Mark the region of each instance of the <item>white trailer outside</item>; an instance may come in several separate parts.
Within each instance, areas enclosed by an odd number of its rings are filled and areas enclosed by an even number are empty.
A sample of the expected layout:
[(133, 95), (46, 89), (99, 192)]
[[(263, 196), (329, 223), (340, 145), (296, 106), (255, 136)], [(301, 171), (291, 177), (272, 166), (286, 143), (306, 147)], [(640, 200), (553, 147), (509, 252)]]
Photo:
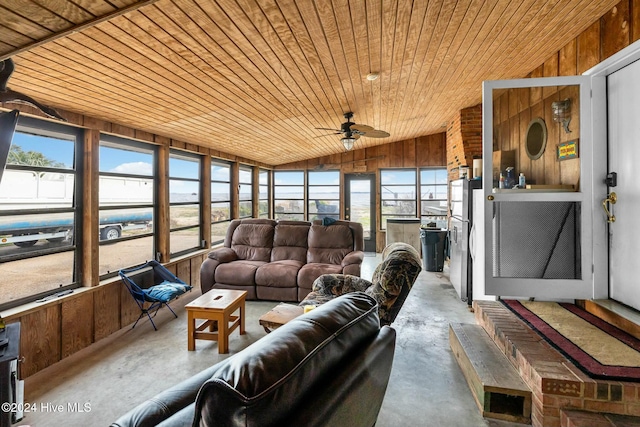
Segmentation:
[[(72, 238), (74, 220), (71, 213), (57, 213), (41, 214), (44, 210), (58, 208), (70, 208), (73, 204), (74, 180), (73, 174), (28, 171), (24, 170), (5, 170), (0, 188), (0, 211), (16, 211), (33, 210), (34, 213), (0, 216), (0, 244), (12, 243), (21, 247), (33, 246), (38, 240), (45, 239), (51, 242), (60, 242), (67, 241)], [(151, 179), (122, 177), (101, 176), (99, 189), (100, 207), (152, 204), (153, 199), (153, 187)], [(100, 211), (100, 240), (111, 240), (119, 238), (125, 230), (150, 228), (152, 221), (152, 213), (149, 207)]]

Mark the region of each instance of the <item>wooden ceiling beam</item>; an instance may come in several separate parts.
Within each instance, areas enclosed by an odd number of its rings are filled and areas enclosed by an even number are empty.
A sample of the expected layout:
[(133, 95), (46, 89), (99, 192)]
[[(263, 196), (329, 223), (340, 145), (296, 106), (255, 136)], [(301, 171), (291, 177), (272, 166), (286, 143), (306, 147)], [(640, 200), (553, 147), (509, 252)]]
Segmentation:
[(25, 52), (50, 42), (84, 30), (106, 21), (149, 5), (156, 3), (159, 0), (142, 0), (137, 2), (103, 15), (91, 19), (82, 23), (54, 33), (50, 35), (18, 47), (0, 55), (0, 62), (17, 54)]

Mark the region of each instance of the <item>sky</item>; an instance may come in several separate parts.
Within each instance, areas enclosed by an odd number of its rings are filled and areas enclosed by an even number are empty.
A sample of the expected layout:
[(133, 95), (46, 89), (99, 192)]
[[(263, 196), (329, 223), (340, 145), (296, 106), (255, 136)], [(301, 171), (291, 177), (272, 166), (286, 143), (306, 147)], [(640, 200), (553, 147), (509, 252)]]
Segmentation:
[[(100, 171), (149, 176), (153, 175), (152, 154), (100, 146)], [(54, 161), (62, 163), (70, 169), (73, 165), (73, 141), (52, 137), (48, 137), (16, 132), (12, 141), (12, 145), (20, 146), (24, 152), (33, 151), (40, 152), (46, 157)], [(198, 168), (194, 166), (194, 162), (189, 162), (181, 159), (170, 158), (170, 168), (172, 176), (187, 178), (198, 178)]]
[[(153, 176), (152, 154), (104, 146), (100, 146), (100, 171), (109, 172)], [(13, 139), (13, 144), (18, 145), (25, 151), (35, 151), (40, 152), (49, 159), (63, 163), (69, 167), (72, 167), (73, 151), (73, 142), (56, 138), (37, 136), (16, 132)], [(198, 178), (198, 169), (195, 163), (187, 160), (171, 157), (170, 162), (170, 173), (172, 177), (191, 178)], [(336, 170), (329, 172), (311, 172), (310, 183), (316, 185), (339, 185), (339, 174)], [(303, 172), (276, 173), (275, 184), (279, 185), (286, 184), (303, 185)], [(229, 181), (229, 167), (214, 164), (212, 168), (212, 180)], [(250, 175), (241, 170), (241, 179), (250, 179)], [(354, 185), (359, 186), (362, 182), (355, 181)]]
[[(56, 138), (51, 138), (31, 135), (18, 132), (15, 132), (12, 142), (12, 145), (17, 145), (21, 147), (24, 152), (33, 151), (40, 152), (46, 157), (57, 162), (63, 163), (68, 167), (72, 167), (73, 155), (73, 142)], [(52, 140), (57, 142), (52, 144), (50, 143)]]
[[(149, 176), (153, 176), (152, 153), (127, 150), (105, 146), (100, 146), (100, 171)], [(13, 144), (18, 145), (25, 151), (38, 151), (48, 158), (71, 167), (73, 159), (73, 142), (57, 138), (38, 136), (16, 132), (13, 139)], [(170, 174), (172, 178), (198, 179), (198, 168), (197, 163), (183, 158), (170, 157)], [(401, 184), (415, 185), (416, 175), (414, 171), (408, 170), (386, 170), (382, 177), (383, 185), (396, 185)], [(339, 185), (340, 176), (338, 171), (310, 171), (309, 176), (309, 185)], [(274, 185), (304, 185), (304, 172), (300, 171), (287, 172), (278, 170), (274, 175)], [(229, 168), (223, 165), (214, 164), (212, 166), (212, 180), (229, 181)], [(369, 192), (369, 181), (354, 180), (351, 184), (352, 192)], [(198, 186), (193, 183), (182, 181), (173, 181), (171, 190), (181, 192), (180, 187), (189, 188), (189, 192)], [(441, 184), (447, 184), (446, 169), (438, 171), (436, 181)], [(241, 178), (250, 180), (250, 175), (242, 171)], [(433, 179), (432, 172), (424, 171), (429, 175)]]

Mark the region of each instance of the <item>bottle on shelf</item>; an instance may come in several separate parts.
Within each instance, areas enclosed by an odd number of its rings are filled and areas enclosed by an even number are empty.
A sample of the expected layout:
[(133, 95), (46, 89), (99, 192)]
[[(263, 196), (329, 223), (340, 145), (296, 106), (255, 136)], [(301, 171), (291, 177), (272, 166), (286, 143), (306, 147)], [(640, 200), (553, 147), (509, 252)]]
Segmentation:
[(505, 184), (505, 188), (512, 189), (516, 184), (516, 179), (515, 174), (514, 167), (507, 167), (506, 170)]
[(499, 187), (500, 189), (504, 189), (505, 187), (505, 178), (503, 174), (504, 173), (500, 173), (499, 182)]
[(519, 176), (519, 181), (518, 185), (519, 187), (524, 189), (526, 186), (526, 179), (524, 174), (522, 173), (520, 173)]

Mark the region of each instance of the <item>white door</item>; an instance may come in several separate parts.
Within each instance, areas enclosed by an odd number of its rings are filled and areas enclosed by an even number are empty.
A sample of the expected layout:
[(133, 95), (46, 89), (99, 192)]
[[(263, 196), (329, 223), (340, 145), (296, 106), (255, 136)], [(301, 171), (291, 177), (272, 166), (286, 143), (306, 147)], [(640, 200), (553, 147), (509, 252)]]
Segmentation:
[(607, 76), (607, 81), (609, 172), (615, 172), (617, 177), (617, 186), (609, 186), (609, 191), (617, 194), (617, 202), (612, 206), (609, 202), (607, 206), (616, 219), (609, 226), (610, 297), (634, 308), (640, 310), (640, 259), (639, 255), (640, 229), (638, 218), (640, 210), (640, 186), (638, 180), (638, 166), (640, 159), (640, 120), (637, 115), (640, 110), (640, 61), (637, 61)]
[[(585, 76), (483, 82), (483, 179), (485, 231), (485, 288), (488, 295), (527, 297), (549, 300), (569, 298), (588, 299), (594, 296), (592, 217), (593, 195), (592, 89), (596, 89), (594, 96), (601, 95), (592, 84), (592, 78)], [(573, 146), (577, 151), (579, 160), (573, 161), (574, 168), (573, 175), (563, 171), (562, 159), (557, 158), (558, 140), (568, 139), (557, 132), (564, 132), (562, 125), (551, 120), (551, 104), (542, 96), (542, 102), (529, 107), (531, 120), (541, 116), (547, 129), (554, 125), (553, 133), (559, 138), (540, 147), (545, 157), (536, 157), (536, 149), (525, 150), (526, 132), (509, 132), (509, 142), (516, 152), (515, 177), (523, 168), (534, 179), (538, 188), (516, 189), (500, 189), (494, 182), (493, 166), (494, 128), (501, 118), (494, 119), (494, 105), (504, 93), (512, 89), (533, 93), (532, 88), (540, 93), (557, 93), (559, 101), (562, 93), (570, 93), (573, 111), (578, 113), (569, 125), (580, 130)], [(511, 110), (521, 107), (511, 101), (502, 114), (508, 121)], [(557, 187), (565, 182), (573, 182), (573, 189)]]

